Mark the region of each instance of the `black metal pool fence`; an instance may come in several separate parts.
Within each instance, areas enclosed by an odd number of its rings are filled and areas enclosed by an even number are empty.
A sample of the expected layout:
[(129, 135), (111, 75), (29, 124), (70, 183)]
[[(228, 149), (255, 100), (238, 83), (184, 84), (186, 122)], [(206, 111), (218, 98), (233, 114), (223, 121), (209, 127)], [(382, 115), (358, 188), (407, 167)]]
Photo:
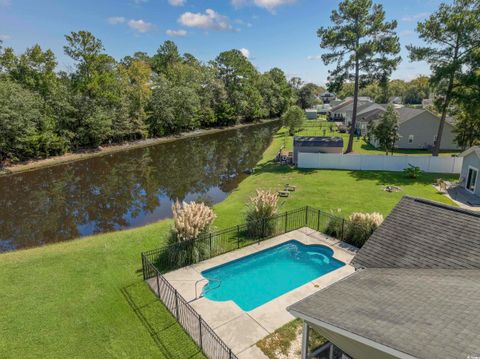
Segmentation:
[(148, 280), (156, 295), (163, 303), (209, 359), (238, 359), (234, 353), (166, 279), (163, 274), (170, 271), (220, 255), (304, 227), (308, 227), (317, 231), (325, 233), (340, 240), (344, 240), (345, 224), (345, 219), (308, 206), (283, 213), (266, 220), (246, 223), (225, 229), (202, 234), (197, 240), (182, 242), (146, 252), (141, 253), (143, 276), (144, 280)]

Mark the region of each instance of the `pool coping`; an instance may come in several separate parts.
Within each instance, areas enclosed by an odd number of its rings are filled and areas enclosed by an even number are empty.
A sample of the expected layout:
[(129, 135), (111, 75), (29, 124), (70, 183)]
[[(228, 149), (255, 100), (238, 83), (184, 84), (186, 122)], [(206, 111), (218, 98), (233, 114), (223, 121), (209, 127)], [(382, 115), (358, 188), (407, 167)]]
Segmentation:
[[(305, 227), (252, 245), (164, 274), (164, 276), (170, 283), (190, 304), (240, 359), (253, 358), (267, 358), (256, 346), (256, 342), (295, 318), (285, 310), (290, 305), (341, 279), (353, 273), (355, 269), (349, 264), (358, 249), (352, 246), (309, 228)], [(291, 240), (295, 240), (305, 245), (323, 245), (333, 250), (333, 258), (345, 263), (345, 265), (304, 284), (250, 311), (244, 311), (235, 303), (231, 300), (224, 302), (213, 301), (201, 296), (202, 287), (209, 281), (202, 276), (201, 272), (267, 249), (280, 245)], [(154, 280), (148, 280), (153, 290), (155, 284)]]

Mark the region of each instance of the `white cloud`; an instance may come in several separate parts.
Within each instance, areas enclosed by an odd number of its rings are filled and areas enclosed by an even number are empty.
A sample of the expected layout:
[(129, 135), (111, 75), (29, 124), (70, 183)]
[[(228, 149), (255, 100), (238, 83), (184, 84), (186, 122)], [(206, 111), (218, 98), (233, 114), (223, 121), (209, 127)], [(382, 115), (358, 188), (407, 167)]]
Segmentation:
[(238, 50), (241, 52), (244, 57), (249, 58), (250, 58), (250, 50), (249, 50), (245, 48), (242, 48)]
[(118, 24), (125, 23), (127, 18), (119, 16), (114, 16), (116, 17), (110, 17), (107, 19), (108, 23), (115, 25)]
[(172, 30), (168, 29), (166, 32), (167, 35), (175, 37), (185, 37), (187, 35), (187, 31), (183, 30)]
[(233, 30), (232, 26), (229, 21), (228, 17), (222, 15), (211, 9), (207, 9), (204, 13), (198, 13), (186, 12), (179, 17), (178, 22), (183, 25), (189, 27), (197, 28), (214, 30), (219, 31), (229, 31)]
[(154, 25), (141, 19), (137, 20), (136, 20), (133, 19), (128, 21), (127, 25), (131, 28), (139, 32), (144, 33), (149, 31), (153, 29)]
[(186, 2), (186, 0), (168, 0), (169, 4), (173, 6), (183, 6)]
[(231, 0), (232, 5), (237, 8), (246, 5), (252, 4), (258, 7), (264, 8), (271, 12), (274, 12), (276, 8), (285, 5), (292, 4), (297, 2), (297, 0)]
[(11, 36), (6, 34), (0, 34), (0, 41), (6, 41), (12, 38), (11, 37)]
[(415, 31), (411, 30), (404, 30), (400, 32), (399, 35), (403, 37), (407, 37), (411, 36), (415, 34)]
[(408, 15), (401, 18), (402, 21), (409, 22), (417, 21), (421, 19), (425, 18), (430, 15), (429, 14), (428, 12), (423, 12), (415, 14), (412, 15)]
[(321, 55), (316, 55), (314, 56), (309, 56), (308, 55), (307, 60), (322, 60), (322, 59)]

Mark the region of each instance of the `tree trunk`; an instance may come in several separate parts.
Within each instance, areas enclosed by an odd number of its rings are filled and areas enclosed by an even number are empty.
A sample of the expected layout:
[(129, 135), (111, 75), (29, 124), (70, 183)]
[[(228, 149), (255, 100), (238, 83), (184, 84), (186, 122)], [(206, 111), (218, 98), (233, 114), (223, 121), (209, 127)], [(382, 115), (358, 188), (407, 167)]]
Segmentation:
[(344, 153), (351, 153), (353, 150), (353, 142), (355, 133), (355, 129), (357, 113), (358, 100), (359, 86), (359, 63), (357, 55), (356, 54), (355, 69), (355, 76), (354, 95), (354, 99), (351, 126), (349, 140), (346, 152)]
[[(439, 126), (436, 141), (433, 149), (432, 156), (438, 157), (440, 152), (441, 146), (441, 142), (444, 128), (449, 104), (451, 97), (452, 92), (455, 78), (455, 66), (450, 75), (448, 87), (446, 92)], [(456, 47), (454, 53), (453, 62), (456, 62), (458, 60), (459, 44), (459, 36), (457, 35)]]

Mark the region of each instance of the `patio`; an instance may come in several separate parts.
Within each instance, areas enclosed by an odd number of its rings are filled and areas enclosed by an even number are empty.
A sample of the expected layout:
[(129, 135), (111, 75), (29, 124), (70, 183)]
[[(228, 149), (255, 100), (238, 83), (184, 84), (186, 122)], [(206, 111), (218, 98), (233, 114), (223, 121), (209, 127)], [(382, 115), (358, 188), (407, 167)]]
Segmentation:
[[(290, 305), (343, 278), (354, 272), (354, 268), (349, 264), (356, 252), (356, 248), (311, 229), (306, 227), (245, 247), (166, 274), (165, 278), (191, 306), (240, 359), (247, 358), (267, 358), (255, 345), (259, 340), (295, 318), (285, 309)], [(333, 257), (347, 264), (345, 266), (322, 276), (268, 302), (246, 313), (232, 301), (220, 302), (212, 301), (201, 296), (203, 286), (208, 283), (200, 273), (205, 270), (283, 243), (293, 239), (308, 245), (315, 244), (325, 245), (334, 251)], [(156, 281), (153, 277), (148, 282), (153, 291), (157, 290)]]
[(457, 203), (460, 207), (475, 211), (480, 211), (480, 197), (472, 193), (467, 191), (463, 186), (459, 185), (453, 185), (447, 189), (447, 193), (450, 198)]

